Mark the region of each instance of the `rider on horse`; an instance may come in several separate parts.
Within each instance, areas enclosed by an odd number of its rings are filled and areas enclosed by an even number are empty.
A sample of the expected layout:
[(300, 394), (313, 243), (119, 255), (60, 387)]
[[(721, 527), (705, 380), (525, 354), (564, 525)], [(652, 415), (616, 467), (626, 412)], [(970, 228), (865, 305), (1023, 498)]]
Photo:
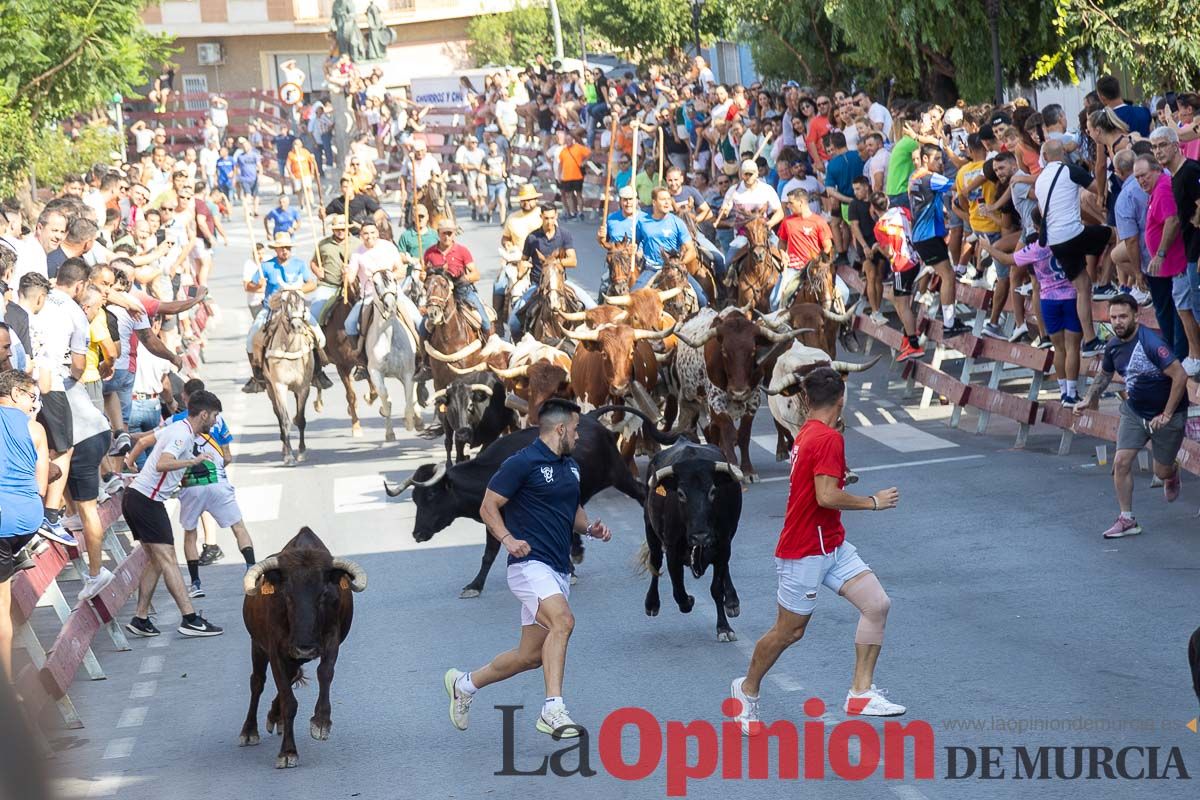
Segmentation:
[[(741, 227), (748, 218), (762, 215), (765, 210), (768, 214), (767, 227), (773, 230), (784, 218), (783, 208), (776, 190), (767, 183), (760, 180), (758, 166), (753, 160), (745, 159), (740, 166), (742, 181), (730, 188), (722, 204), (719, 218), (727, 218), (726, 227), (732, 227), (738, 232), (730, 244), (726, 260), (728, 267), (734, 266), (748, 241)], [(772, 233), (771, 245), (775, 246), (777, 240)]]
[(402, 262), (411, 274), (414, 268), (419, 269), (425, 252), (438, 243), (437, 231), (430, 225), (428, 210), (423, 206), (417, 205), (414, 210), (415, 217), (413, 223), (413, 227), (406, 228), (397, 239), (397, 244)]
[[(554, 204), (546, 204), (541, 207), (541, 226), (526, 237), (523, 249), (523, 259), (531, 263), (531, 285), (513, 305), (508, 323), (512, 341), (516, 342), (521, 338), (522, 327), (518, 314), (533, 298), (538, 290), (543, 267), (549, 258), (556, 257), (560, 266), (564, 268), (574, 268), (578, 262), (571, 233), (558, 225), (558, 210)], [(585, 308), (593, 308), (597, 305), (582, 288), (570, 281), (565, 281)]]
[[(635, 225), (642, 214), (638, 208), (636, 190), (627, 184), (618, 191), (619, 209), (608, 216), (597, 234), (597, 240), (601, 246), (610, 251), (619, 248), (628, 248), (633, 238)], [(599, 293), (601, 297), (611, 293), (611, 273), (602, 275)]]
[[(501, 236), (501, 251), (512, 255), (503, 257), (506, 262), (519, 261), (527, 236), (542, 226), (541, 213), (538, 206), (542, 196), (532, 184), (526, 183), (521, 188), (516, 197), (519, 204), (519, 210), (509, 213), (505, 220)], [(512, 277), (507, 269), (503, 269), (493, 285), (493, 306), (498, 314), (502, 312)]]
[[(447, 218), (439, 218), (435, 224), (439, 241), (424, 253), (423, 266), (418, 277), (423, 285), (428, 272), (441, 271), (453, 281), (456, 300), (470, 303), (479, 315), (481, 338), (486, 339), (491, 335), (491, 324), (485, 308), (477, 292), (475, 283), (481, 278), (471, 252), (462, 244), (455, 242), (456, 224)], [(423, 342), (429, 338), (426, 317), (422, 317), (417, 329)]]
[(697, 248), (709, 256), (713, 265), (715, 279), (719, 282), (723, 279), (726, 268), (725, 255), (720, 248), (699, 230), (700, 225), (713, 218), (712, 209), (697, 189), (684, 183), (685, 178), (683, 170), (673, 166), (666, 170), (666, 184), (671, 193), (676, 214), (684, 210), (689, 211), (696, 226), (694, 240)]
[[(261, 283), (264, 293), (263, 306), (253, 321), (247, 339), (247, 352), (252, 353), (253, 375), (242, 391), (249, 392), (262, 391), (265, 386), (265, 376), (262, 371), (266, 344), (265, 337), (260, 335), (270, 318), (272, 296), (284, 290), (293, 290), (303, 293), (312, 292), (317, 286), (317, 279), (307, 263), (291, 255), (293, 246), (289, 233), (280, 233), (269, 245), (275, 252), (275, 257), (263, 263), (260, 269), (261, 281), (252, 282), (257, 286)], [(309, 310), (307, 323), (312, 335), (319, 367), (314, 371), (314, 382), (322, 389), (332, 387), (332, 383), (323, 373), (322, 368), (327, 362), (324, 352), (325, 340), (324, 335)]]
[(380, 237), (377, 225), (369, 219), (361, 224), (359, 235), (362, 245), (354, 251), (343, 275), (343, 285), (346, 295), (350, 295), (351, 282), (357, 278), (359, 285), (359, 298), (351, 310), (343, 328), (349, 338), (351, 347), (362, 357), (366, 337), (359, 334), (368, 330), (372, 305), (369, 301), (374, 297), (374, 285), (372, 277), (377, 271), (390, 270), (401, 281), (405, 275), (398, 248), (391, 242)]
[(788, 207), (791, 214), (783, 220), (779, 229), (780, 244), (786, 248), (787, 264), (771, 294), (771, 305), (774, 310), (784, 306), (789, 298), (783, 294), (788, 291), (788, 284), (805, 269), (811, 269), (813, 263), (821, 257), (832, 258), (833, 248), (833, 236), (829, 224), (811, 209), (809, 192), (803, 188), (794, 188), (787, 196)]
[(310, 262), (310, 267), (319, 284), (309, 297), (311, 312), (319, 325), (324, 322), (322, 318), (323, 310), (331, 299), (336, 296), (343, 284), (343, 275), (348, 261), (346, 239), (348, 235), (349, 225), (345, 217), (339, 214), (331, 216), (331, 235), (320, 240)]
[[(634, 290), (646, 287), (662, 267), (668, 253), (678, 254), (685, 262), (694, 256), (694, 242), (684, 222), (673, 212), (674, 204), (670, 191), (666, 186), (660, 186), (651, 190), (652, 214), (641, 214), (636, 223), (637, 241), (641, 246), (643, 257), (642, 271), (634, 285)], [(689, 273), (687, 277), (701, 307), (707, 306), (708, 299), (699, 283)]]

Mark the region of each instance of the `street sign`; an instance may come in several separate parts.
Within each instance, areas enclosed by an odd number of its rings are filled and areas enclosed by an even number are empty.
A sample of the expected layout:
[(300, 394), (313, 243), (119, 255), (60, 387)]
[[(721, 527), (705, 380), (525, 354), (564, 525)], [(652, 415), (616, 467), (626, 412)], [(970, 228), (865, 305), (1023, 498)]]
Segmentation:
[(301, 102), (303, 95), (303, 91), (300, 85), (292, 82), (282, 84), (279, 88), (278, 93), (281, 100), (284, 104), (291, 106), (295, 105)]

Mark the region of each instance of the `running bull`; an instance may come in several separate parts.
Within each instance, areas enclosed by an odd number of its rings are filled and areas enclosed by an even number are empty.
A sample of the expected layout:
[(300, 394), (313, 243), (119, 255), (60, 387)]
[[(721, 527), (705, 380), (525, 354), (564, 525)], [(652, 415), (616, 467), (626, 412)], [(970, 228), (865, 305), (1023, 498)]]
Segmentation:
[(445, 433), (446, 462), (450, 464), (452, 447), (456, 450), (456, 462), (463, 462), (465, 447), (486, 447), (505, 433), (520, 427), (516, 411), (508, 407), (504, 384), (485, 371), (474, 373), (474, 380), (467, 378), (457, 378), (446, 387), (436, 392), (432, 398)]
[(686, 565), (698, 580), (711, 565), (713, 569), (710, 592), (716, 606), (718, 642), (731, 642), (738, 638), (726, 619), (740, 614), (740, 604), (729, 570), (732, 541), (736, 532), (742, 507), (741, 470), (726, 461), (718, 447), (682, 441), (654, 455), (648, 467), (647, 499), (644, 505), (646, 543), (640, 553), (640, 560), (652, 575), (645, 599), (645, 611), (648, 616), (658, 616), (660, 606), (658, 583), (665, 553), (674, 599), (683, 613), (691, 613), (695, 599), (685, 591), (683, 570)]
[(310, 735), (319, 741), (328, 739), (332, 723), (329, 693), (340, 646), (350, 631), (353, 615), (353, 592), (363, 592), (367, 585), (366, 571), (351, 561), (333, 557), (319, 537), (306, 526), (278, 552), (249, 568), (244, 577), (243, 619), (251, 640), (252, 667), (250, 705), (238, 742), (242, 746), (260, 744), (256, 715), (269, 663), (278, 692), (268, 713), (266, 727), (269, 734), (278, 728), (283, 736), (275, 768), (295, 767), (300, 764), (293, 732), (298, 704), (292, 687), (305, 681), (302, 665), (318, 658), (319, 694), (310, 726)]
[[(526, 428), (499, 439), (471, 460), (451, 466), (444, 464), (424, 464), (397, 487), (383, 482), (388, 496), (395, 497), (412, 487), (413, 500), (417, 507), (412, 537), (418, 542), (425, 542), (460, 517), (482, 522), (479, 512), (488, 482), (504, 460), (531, 443), (538, 435), (537, 428)], [(579, 437), (572, 453), (581, 470), (581, 505), (605, 488), (613, 487), (642, 505), (647, 491), (629, 472), (616, 445), (616, 435), (597, 419), (607, 411), (620, 410), (640, 416), (645, 420), (642, 431), (662, 444), (672, 444), (677, 437), (659, 432), (649, 418), (637, 410), (619, 406), (603, 406), (581, 417), (578, 428)], [(478, 597), (501, 546), (494, 536), (488, 535), (479, 571), (473, 580), (461, 590), (460, 598)], [(574, 536), (571, 559), (577, 564), (583, 560), (583, 547), (579, 536)]]

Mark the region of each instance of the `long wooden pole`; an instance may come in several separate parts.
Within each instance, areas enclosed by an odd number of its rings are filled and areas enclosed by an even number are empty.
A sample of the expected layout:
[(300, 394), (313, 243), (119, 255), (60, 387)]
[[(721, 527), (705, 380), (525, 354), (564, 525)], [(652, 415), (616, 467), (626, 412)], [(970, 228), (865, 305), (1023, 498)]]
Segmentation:
[(665, 147), (665, 135), (663, 126), (659, 124), (658, 131), (658, 159), (659, 163), (658, 170), (658, 184), (662, 186), (664, 177)]
[[(323, 188), (320, 179), (320, 171), (318, 167), (313, 174), (316, 190), (316, 194), (317, 202), (322, 209), (324, 208), (323, 196)], [(321, 236), (324, 237), (326, 233), (326, 217), (319, 214), (319, 218), (321, 222)]]
[[(636, 190), (637, 162), (639, 147), (640, 128), (635, 118), (633, 124), (633, 139), (632, 158), (630, 185)], [(635, 219), (632, 229), (631, 239), (632, 251), (636, 254), (636, 226), (637, 214), (635, 210)], [(640, 202), (640, 197), (637, 202)]]
[(616, 148), (616, 138), (619, 120), (619, 114), (614, 111), (612, 115), (613, 117), (612, 131), (610, 135), (610, 139), (608, 156), (603, 211), (603, 216), (601, 222), (601, 231), (606, 231), (606, 221), (609, 214), (611, 190), (613, 181), (614, 165), (614, 159)]

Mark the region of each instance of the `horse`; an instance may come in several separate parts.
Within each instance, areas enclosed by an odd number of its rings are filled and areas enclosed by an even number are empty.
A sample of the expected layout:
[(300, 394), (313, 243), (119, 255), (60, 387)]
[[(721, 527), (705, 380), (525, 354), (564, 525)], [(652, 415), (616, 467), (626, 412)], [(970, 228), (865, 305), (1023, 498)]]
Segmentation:
[(716, 271), (709, 254), (701, 249), (698, 245), (699, 230), (693, 212), (687, 208), (680, 208), (676, 213), (682, 220), (690, 233), (694, 246), (695, 255), (681, 265), (700, 285), (713, 305), (717, 306), (718, 284), (716, 278)]
[(639, 274), (634, 248), (627, 244), (618, 244), (607, 251), (606, 260), (606, 267), (608, 278), (608, 295), (618, 295), (627, 294), (631, 292)]
[(788, 286), (783, 287), (784, 291), (781, 297), (781, 306), (785, 305), (789, 306), (804, 303), (816, 304), (827, 310), (832, 310), (834, 299), (836, 295), (832, 262), (827, 255), (823, 254), (812, 261), (798, 274), (796, 288), (789, 302), (783, 302), (787, 297)]
[(770, 295), (786, 263), (784, 254), (777, 248), (770, 245), (770, 230), (762, 216), (756, 216), (745, 223), (744, 227), (747, 243), (729, 266), (725, 279), (728, 295), (734, 298), (734, 303), (739, 307), (749, 306), (764, 313), (770, 313)]
[(667, 254), (662, 267), (648, 285), (661, 291), (679, 288), (683, 291), (664, 301), (664, 310), (680, 323), (700, 311), (699, 299), (687, 278), (688, 273), (676, 255)]
[[(314, 371), (314, 338), (308, 324), (308, 309), (301, 294), (294, 290), (284, 290), (272, 298), (273, 314), (263, 332), (264, 374), (267, 380), (267, 389), (278, 422), (285, 466), (306, 461), (305, 427), (305, 409)], [(299, 431), (299, 448), (294, 454), (290, 442), (290, 428), (294, 421)], [(290, 416), (286, 400), (286, 392), (291, 392), (296, 401), (296, 414), (293, 420)], [(321, 407), (321, 391), (318, 386), (315, 408), (318, 412)]]
[(448, 275), (440, 270), (429, 271), (424, 285), (426, 298), (426, 325), (429, 336), (426, 350), (430, 355), (430, 367), (433, 377), (435, 391), (445, 388), (456, 378), (449, 364), (467, 360), (463, 366), (469, 366), (479, 363), (481, 358), (475, 354), (477, 348), (465, 357), (443, 360), (446, 354), (454, 354), (475, 343), (482, 344), (481, 328), (471, 320), (466, 310), (474, 307), (456, 298), (454, 283)]
[(548, 257), (543, 263), (538, 290), (522, 312), (525, 319), (523, 330), (529, 332), (537, 341), (552, 342), (566, 338), (566, 333), (559, 312), (577, 312), (583, 309), (583, 305), (566, 282), (564, 269), (560, 260), (563, 254), (559, 253), (556, 257)]
[(401, 292), (395, 275), (390, 270), (379, 270), (372, 277), (375, 294), (372, 303), (373, 311), (369, 327), (364, 332), (368, 377), (380, 400), (380, 413), (386, 420), (385, 441), (395, 441), (391, 417), (392, 407), (386, 381), (388, 377), (399, 379), (403, 387), (405, 423), (406, 430), (421, 430), (422, 424), (416, 408), (415, 393), (416, 353), (418, 338), (412, 326), (411, 318), (417, 311)]
[[(352, 436), (357, 438), (363, 435), (357, 410), (357, 400), (353, 383), (353, 374), (357, 367), (364, 366), (355, 349), (351, 347), (348, 336), (345, 332), (345, 322), (357, 297), (357, 280), (352, 288), (350, 296), (343, 297), (340, 293), (330, 300), (325, 313), (326, 320), (322, 326), (326, 339), (325, 353), (330, 362), (334, 364), (345, 390), (348, 410), (352, 426)], [(369, 394), (364, 398), (369, 405), (375, 401), (377, 393), (368, 376)]]
[(436, 178), (432, 178), (422, 189), (418, 190), (419, 200), (427, 209), (430, 220), (436, 220), (440, 217), (444, 217), (456, 223), (456, 218), (452, 204), (449, 199), (445, 182)]

